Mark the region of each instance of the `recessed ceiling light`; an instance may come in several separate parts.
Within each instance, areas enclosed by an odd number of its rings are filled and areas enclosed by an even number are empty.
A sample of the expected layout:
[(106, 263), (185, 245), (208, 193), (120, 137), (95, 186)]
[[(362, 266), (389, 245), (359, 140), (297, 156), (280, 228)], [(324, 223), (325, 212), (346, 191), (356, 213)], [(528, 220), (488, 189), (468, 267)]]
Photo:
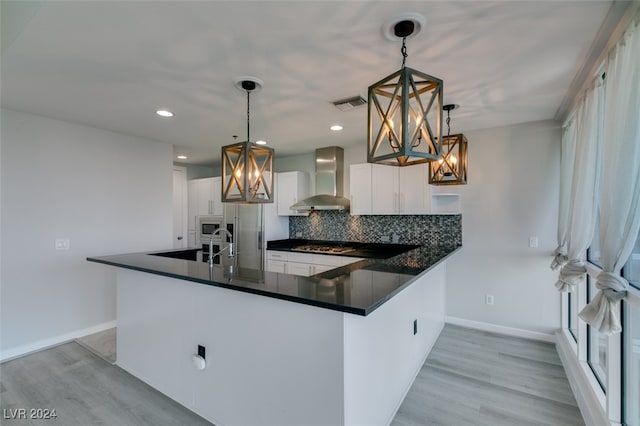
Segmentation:
[(167, 110), (157, 110), (156, 113), (158, 115), (166, 118), (173, 117), (174, 114), (171, 112)]
[(334, 125), (333, 125), (329, 128), (333, 131), (341, 131), (343, 128), (343, 126), (336, 124)]
[(267, 142), (263, 140), (260, 140), (256, 141), (256, 144), (261, 145), (266, 145), (267, 143)]
[(187, 159), (188, 157), (184, 155), (178, 155), (177, 158), (183, 160)]

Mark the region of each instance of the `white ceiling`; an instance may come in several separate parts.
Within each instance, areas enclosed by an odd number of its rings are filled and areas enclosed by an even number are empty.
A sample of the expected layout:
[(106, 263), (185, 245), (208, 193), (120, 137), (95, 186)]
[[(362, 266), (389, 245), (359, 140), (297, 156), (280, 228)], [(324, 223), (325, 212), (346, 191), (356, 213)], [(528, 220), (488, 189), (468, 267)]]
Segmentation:
[[(174, 144), (174, 152), (190, 156), (186, 163), (201, 164), (218, 160), (221, 146), (233, 142), (232, 134), (246, 140), (246, 94), (233, 87), (236, 78), (247, 74), (264, 80), (264, 88), (251, 96), (251, 140), (264, 139), (276, 149), (276, 156), (308, 153), (321, 146), (366, 144), (366, 106), (342, 113), (330, 101), (354, 95), (366, 97), (368, 86), (401, 67), (400, 43), (385, 39), (381, 29), (384, 23), (400, 12), (419, 12), (427, 18), (427, 28), (408, 41), (408, 66), (443, 79), (445, 103), (461, 104), (452, 114), (452, 131), (456, 132), (554, 118), (613, 2), (609, 1), (284, 1), (199, 1), (157, 1), (13, 2), (2, 0), (1, 103), (4, 108), (19, 110)], [(176, 113), (173, 119), (160, 119), (154, 112), (163, 107)], [(345, 129), (338, 133), (328, 130), (331, 124), (341, 123)]]

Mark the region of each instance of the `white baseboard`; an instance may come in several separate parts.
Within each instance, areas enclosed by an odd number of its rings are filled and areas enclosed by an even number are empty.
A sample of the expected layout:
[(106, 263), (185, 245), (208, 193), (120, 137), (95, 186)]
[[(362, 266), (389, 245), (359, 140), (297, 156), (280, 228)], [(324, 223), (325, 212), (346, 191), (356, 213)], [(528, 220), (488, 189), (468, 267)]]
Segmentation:
[(86, 328), (78, 330), (38, 341), (6, 350), (0, 353), (0, 363), (4, 362), (58, 345), (88, 335), (116, 327), (116, 320), (114, 320)]
[(604, 407), (605, 401), (605, 397), (602, 392), (598, 392), (594, 389), (599, 389), (599, 386), (588, 370), (586, 363), (578, 361), (575, 352), (571, 347), (570, 338), (565, 331), (561, 329), (556, 332), (556, 347), (567, 376), (570, 385), (586, 425), (587, 426), (617, 425), (618, 423), (610, 422), (607, 418), (606, 411)]
[(521, 329), (509, 327), (482, 322), (469, 320), (461, 318), (447, 316), (445, 319), (446, 323), (474, 329), (512, 336), (541, 341), (555, 343), (556, 339), (553, 334), (548, 334)]

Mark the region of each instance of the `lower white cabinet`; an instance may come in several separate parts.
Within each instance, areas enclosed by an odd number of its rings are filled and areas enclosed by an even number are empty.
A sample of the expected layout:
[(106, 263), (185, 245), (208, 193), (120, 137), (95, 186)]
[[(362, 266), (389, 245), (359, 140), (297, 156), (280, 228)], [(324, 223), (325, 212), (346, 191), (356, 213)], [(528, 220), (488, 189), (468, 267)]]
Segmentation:
[(285, 261), (268, 259), (267, 262), (267, 271), (281, 273), (285, 273), (286, 271), (286, 263)]
[(267, 250), (267, 271), (290, 274), (290, 275), (309, 276), (317, 274), (362, 260), (361, 258), (308, 253), (288, 252)]
[(308, 263), (288, 262), (286, 266), (286, 272), (287, 274), (303, 276), (308, 276), (312, 275), (312, 271), (313, 265)]

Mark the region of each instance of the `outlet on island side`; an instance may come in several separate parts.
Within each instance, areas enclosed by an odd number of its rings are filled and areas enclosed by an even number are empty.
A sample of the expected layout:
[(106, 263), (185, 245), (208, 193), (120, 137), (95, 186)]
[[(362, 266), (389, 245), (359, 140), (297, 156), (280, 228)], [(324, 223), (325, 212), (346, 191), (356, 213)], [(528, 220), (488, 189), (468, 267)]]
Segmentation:
[(494, 296), (490, 294), (486, 294), (485, 297), (485, 304), (488, 305), (494, 305)]
[(417, 320), (416, 318), (413, 322), (413, 334), (416, 335), (418, 330), (418, 328), (417, 330), (418, 324)]

